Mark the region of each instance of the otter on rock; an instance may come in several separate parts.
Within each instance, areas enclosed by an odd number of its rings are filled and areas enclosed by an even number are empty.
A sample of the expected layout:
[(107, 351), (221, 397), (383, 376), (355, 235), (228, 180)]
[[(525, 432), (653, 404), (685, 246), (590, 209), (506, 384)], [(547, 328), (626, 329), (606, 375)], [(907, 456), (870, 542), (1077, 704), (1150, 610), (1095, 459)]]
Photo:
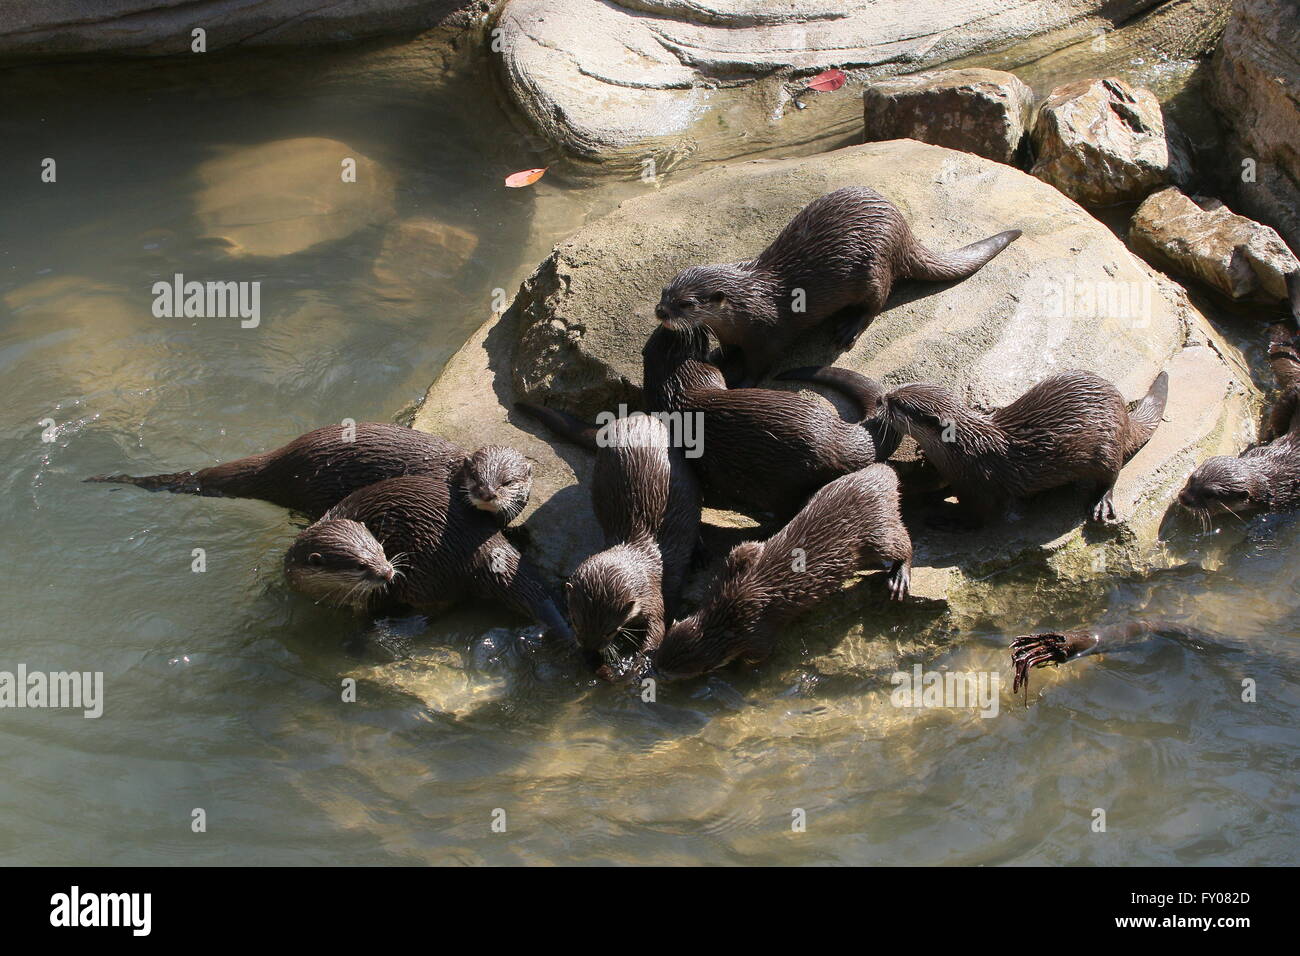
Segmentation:
[(344, 425), (328, 425), (307, 433), (274, 450), (191, 472), (145, 476), (103, 475), (84, 479), (91, 482), (124, 483), (154, 491), (264, 500), (316, 518), (352, 492), (382, 479), (406, 475), (435, 475), (459, 483), (469, 503), (494, 515), (501, 525), (509, 524), (525, 507), (531, 492), (532, 464), (518, 452), (503, 446), (486, 446), (471, 454), (450, 441), (405, 427), (381, 423), (357, 423), (350, 438)]
[(837, 591), (853, 572), (876, 562), (888, 564), (890, 596), (900, 601), (908, 594), (912, 544), (900, 516), (897, 476), (887, 465), (874, 464), (828, 483), (786, 526), (765, 542), (745, 542), (732, 549), (699, 611), (671, 626), (653, 657), (654, 672), (665, 681), (695, 676), (723, 666), (736, 658), (752, 664), (768, 657), (790, 621)]
[(1131, 412), (1113, 384), (1089, 371), (1067, 371), (1038, 383), (1010, 405), (987, 414), (967, 406), (940, 385), (908, 384), (887, 392), (881, 400), (883, 417), (894, 429), (913, 435), (929, 463), (941, 474), (960, 501), (966, 524), (978, 525), (997, 515), (1013, 499), (1025, 499), (1039, 492), (1084, 480), (1092, 482), (1097, 496), (1091, 515), (1098, 522), (1114, 521), (1113, 488), (1123, 464), (1148, 441), (1161, 420), (1167, 397), (1167, 373), (1161, 372), (1146, 395)]
[(667, 623), (673, 619), (697, 538), (700, 515), (700, 486), (680, 448), (670, 447), (668, 428), (656, 418), (639, 413), (618, 419), (598, 429), (556, 410), (521, 402), (516, 405), (557, 432), (597, 452), (591, 490), (594, 511), (605, 537), (605, 549), (583, 560), (566, 584), (568, 613), (578, 642), (593, 663), (601, 659), (611, 665), (617, 658), (617, 638), (639, 632), (638, 651), (659, 644)]
[(818, 198), (805, 207), (755, 259), (724, 265), (693, 266), (683, 270), (664, 288), (654, 314), (663, 322), (687, 320), (705, 323), (723, 345), (741, 349), (746, 373), (740, 385), (754, 385), (806, 332), (832, 318), (839, 347), (849, 348), (871, 319), (883, 310), (896, 279), (948, 281), (968, 278), (1022, 234), (1010, 229), (946, 254), (933, 253), (917, 241), (899, 209), (877, 192), (865, 187), (846, 187)]
[[(869, 418), (862, 425), (845, 422), (828, 403), (787, 391), (760, 389), (727, 389), (721, 370), (709, 363), (709, 328), (694, 322), (667, 323), (655, 329), (643, 351), (643, 396), (647, 411), (698, 414), (702, 423), (701, 456), (692, 461), (706, 491), (750, 509), (786, 517), (800, 508), (812, 493), (830, 481), (887, 458), (899, 444), (899, 435), (878, 418)], [(876, 382), (863, 378), (856, 397), (866, 417), (882, 390)]]
[(291, 587), (319, 601), (373, 612), (391, 606), (407, 607), (427, 613), (440, 613), (467, 596), (508, 607), (546, 627), (559, 636), (571, 639), (572, 634), (533, 567), (502, 535), (493, 520), (459, 495), (452, 495), (445, 480), (427, 475), (383, 479), (350, 494), (297, 536), (284, 558), (285, 575)]

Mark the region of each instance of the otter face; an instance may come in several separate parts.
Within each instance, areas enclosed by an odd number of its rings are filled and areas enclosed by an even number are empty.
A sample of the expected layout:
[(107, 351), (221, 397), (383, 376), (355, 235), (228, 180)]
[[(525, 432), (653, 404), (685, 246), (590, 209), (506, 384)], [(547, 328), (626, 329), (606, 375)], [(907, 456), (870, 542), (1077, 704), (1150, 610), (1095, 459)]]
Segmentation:
[(680, 680), (698, 676), (724, 666), (741, 655), (745, 648), (744, 641), (730, 631), (719, 631), (706, 626), (701, 612), (673, 624), (653, 656), (654, 673), (663, 681)]
[(1217, 456), (1207, 460), (1194, 471), (1178, 495), (1178, 501), (1181, 506), (1205, 519), (1216, 513), (1238, 513), (1245, 509), (1257, 507), (1261, 504), (1258, 478), (1240, 458)]
[(616, 546), (588, 558), (578, 567), (566, 585), (569, 616), (578, 643), (589, 654), (598, 654), (608, 662), (617, 656), (616, 641), (637, 626), (647, 626), (646, 616), (654, 602), (652, 588), (658, 587), (639, 565), (645, 560), (625, 546)]
[(518, 452), (505, 446), (489, 445), (479, 449), (470, 456), (463, 472), (463, 484), (467, 499), (474, 507), (491, 513), (503, 527), (524, 511), (530, 497), (533, 477), (533, 464)]
[(959, 420), (963, 415), (964, 410), (960, 403), (945, 389), (939, 386), (924, 384), (903, 385), (887, 393), (881, 398), (881, 412), (889, 425), (899, 431), (910, 434), (925, 434), (942, 430), (947, 423)]
[(697, 266), (684, 269), (662, 290), (660, 302), (655, 309), (655, 316), (666, 325), (678, 323), (704, 323), (714, 326), (725, 323), (732, 315), (729, 276), (720, 266)]
[(317, 522), (300, 533), (285, 556), (285, 575), (293, 588), (318, 600), (342, 606), (349, 605), (364, 608), (372, 595), (384, 589), (397, 577), (397, 570), (387, 558), (382, 546), (362, 523), (347, 519), (332, 519)]

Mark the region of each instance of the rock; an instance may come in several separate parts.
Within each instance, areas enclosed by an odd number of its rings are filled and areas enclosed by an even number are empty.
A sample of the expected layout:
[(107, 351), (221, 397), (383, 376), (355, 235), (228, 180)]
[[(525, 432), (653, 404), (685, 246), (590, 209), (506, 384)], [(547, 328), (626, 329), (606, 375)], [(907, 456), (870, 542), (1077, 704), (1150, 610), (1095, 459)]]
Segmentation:
[[(536, 460), (538, 476), (527, 522), (537, 559), (553, 574), (565, 575), (600, 543), (589, 501), (590, 454), (556, 441), (508, 409), (517, 397), (562, 408), (592, 419), (598, 411), (638, 405), (642, 347), (654, 324), (652, 309), (663, 283), (687, 264), (738, 259), (755, 254), (810, 199), (844, 185), (869, 183), (898, 204), (923, 242), (945, 250), (1013, 226), (1025, 233), (986, 268), (965, 282), (940, 286), (903, 284), (851, 352), (837, 357), (828, 334), (816, 334), (788, 357), (790, 366), (835, 362), (892, 383), (922, 380), (943, 383), (984, 408), (1003, 405), (1055, 370), (1086, 367), (1110, 378), (1131, 401), (1143, 395), (1161, 368), (1170, 372), (1170, 406), (1155, 439), (1124, 469), (1114, 499), (1125, 521), (1113, 532), (1081, 527), (1086, 496), (1070, 489), (1047, 495), (1013, 520), (979, 535), (938, 534), (916, 526), (918, 609), (946, 600), (953, 612), (978, 608), (987, 575), (1018, 565), (1045, 576), (1045, 586), (1082, 585), (1106, 572), (1147, 568), (1163, 559), (1156, 539), (1163, 514), (1194, 464), (1211, 454), (1236, 453), (1252, 419), (1249, 379), (1222, 357), (1231, 352), (1180, 289), (1133, 256), (1111, 232), (1056, 190), (1012, 167), (939, 147), (903, 140), (847, 148), (810, 158), (756, 161), (714, 168), (622, 204), (562, 242), (524, 283), (510, 308), (465, 346), (430, 390), (415, 425), (475, 446), (489, 440), (515, 444)], [(709, 512), (715, 540), (730, 543), (758, 534), (751, 522)], [(845, 601), (881, 606), (881, 588), (868, 581)]]
[(1150, 195), (1138, 208), (1130, 225), (1129, 242), (1133, 250), (1159, 268), (1200, 280), (1233, 299), (1265, 299), (1283, 301), (1287, 299), (1285, 275), (1300, 268), (1300, 264), (1274, 229), (1233, 213), (1219, 202), (1210, 199), (1201, 206), (1173, 186)]
[(372, 271), (377, 293), (383, 299), (402, 302), (426, 299), (433, 290), (444, 288), (447, 280), (455, 277), (471, 259), (478, 245), (478, 236), (461, 228), (429, 218), (411, 218), (392, 226), (386, 236)]
[[(1205, 0), (964, 0), (788, 0), (780, 5), (760, 0), (506, 0), (494, 20), (504, 86), (532, 129), (568, 158), (599, 164), (602, 172), (639, 173), (650, 159), (662, 173), (677, 166), (779, 150), (812, 152), (860, 140), (859, 93), (865, 81), (952, 64), (1011, 69), (1086, 38), (1092, 31), (1164, 15), (1164, 30), (1141, 50), (1144, 56), (1181, 56), (1185, 38), (1202, 36), (1198, 23), (1212, 15)], [(850, 84), (835, 93), (810, 93), (793, 98), (812, 76), (831, 67), (847, 71)]]
[[(237, 148), (200, 165), (197, 175), (202, 184), (195, 197), (195, 209), (204, 237), (227, 242), (229, 253), (236, 256), (283, 256), (350, 235), (360, 229), (391, 219), (394, 214), (394, 189), (390, 176), (375, 162), (342, 142), (321, 138), (296, 138)], [(355, 160), (355, 182), (343, 181), (344, 160)]]
[(1300, 7), (1294, 0), (1234, 0), (1231, 18), (1211, 66), (1208, 90), (1210, 98), (1227, 130), (1231, 174), (1236, 186), (1236, 205), (1243, 211), (1275, 227), (1294, 251), (1300, 251), (1300, 96)]
[(482, 6), (480, 0), (316, 0), (225, 0), (217, 4), (178, 0), (49, 0), (8, 4), (0, 21), (0, 58), (25, 59), (111, 53), (146, 55), (191, 53), (192, 30), (203, 28), (208, 52), (234, 47), (330, 44), (390, 33), (411, 33), (431, 28), (461, 11)]
[(1011, 73), (984, 69), (962, 69), (920, 73), (870, 82), (864, 92), (865, 141), (876, 141), (907, 138), (969, 152), (1003, 163), (1014, 162), (1031, 117), (1034, 99), (1031, 89)]
[(1031, 173), (1087, 207), (1103, 206), (1142, 199), (1155, 187), (1187, 177), (1185, 161), (1170, 147), (1158, 99), (1148, 90), (1135, 88), (1117, 78), (1078, 81), (1053, 90), (1041, 106), (1032, 133), (1037, 158)]

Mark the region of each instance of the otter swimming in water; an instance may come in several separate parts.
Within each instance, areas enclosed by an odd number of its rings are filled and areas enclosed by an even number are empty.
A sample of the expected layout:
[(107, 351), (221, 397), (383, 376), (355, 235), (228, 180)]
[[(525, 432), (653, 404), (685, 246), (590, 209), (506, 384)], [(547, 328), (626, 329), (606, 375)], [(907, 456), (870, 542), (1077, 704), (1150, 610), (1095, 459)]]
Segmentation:
[(531, 494), (532, 464), (519, 453), (503, 446), (486, 446), (470, 454), (450, 441), (405, 427), (388, 424), (362, 422), (354, 426), (332, 425), (313, 430), (274, 450), (191, 472), (145, 476), (109, 475), (90, 477), (86, 481), (130, 484), (153, 491), (264, 500), (316, 518), (352, 492), (382, 479), (406, 475), (436, 475), (458, 483), (472, 505), (494, 515), (501, 525), (509, 524), (525, 507)]
[(1041, 381), (1008, 406), (987, 414), (964, 405), (944, 387), (924, 384), (905, 385), (888, 392), (881, 399), (883, 419), (895, 429), (910, 434), (959, 499), (967, 525), (979, 525), (996, 515), (1013, 499), (1025, 499), (1037, 493), (1083, 480), (1092, 482), (1097, 498), (1090, 517), (1099, 522), (1114, 521), (1113, 488), (1123, 464), (1147, 442), (1162, 419), (1167, 393), (1167, 373), (1161, 372), (1145, 396), (1130, 413), (1119, 391), (1110, 382), (1088, 371), (1068, 371)]
[(689, 320), (705, 323), (723, 345), (742, 350), (745, 373), (741, 385), (753, 385), (810, 330), (833, 318), (836, 341), (843, 349), (851, 346), (870, 320), (883, 310), (896, 279), (948, 281), (968, 278), (1022, 234), (1010, 229), (948, 253), (933, 253), (917, 241), (899, 209), (869, 187), (846, 187), (818, 198), (802, 209), (757, 258), (730, 264), (684, 268), (663, 290), (654, 314), (663, 322)]
[(372, 612), (395, 606), (438, 614), (468, 596), (505, 606), (540, 623), (560, 637), (572, 639), (571, 632), (531, 564), (504, 537), (491, 517), (451, 491), (443, 478), (427, 475), (383, 479), (350, 494), (298, 535), (284, 557), (286, 578), (294, 589), (323, 602)]
[(786, 526), (765, 542), (745, 542), (732, 549), (699, 611), (671, 626), (652, 657), (655, 673), (666, 681), (696, 676), (738, 659), (753, 663), (768, 657), (791, 620), (838, 590), (853, 572), (875, 563), (888, 565), (890, 596), (900, 601), (908, 594), (912, 549), (911, 540), (899, 514), (898, 480), (891, 467), (876, 463), (824, 485)]
[(569, 617), (579, 644), (593, 663), (603, 658), (607, 665), (617, 653), (616, 639), (639, 631), (638, 650), (660, 643), (667, 623), (673, 619), (697, 539), (700, 514), (699, 484), (680, 448), (670, 445), (668, 428), (654, 417), (634, 412), (597, 429), (556, 410), (521, 402), (517, 406), (563, 435), (597, 452), (591, 490), (594, 510), (605, 537), (605, 549), (583, 560), (566, 584)]
[(702, 428), (700, 457), (691, 460), (704, 487), (713, 496), (748, 508), (784, 517), (796, 512), (817, 489), (836, 478), (887, 458), (899, 444), (899, 435), (876, 417), (868, 417), (883, 389), (867, 378), (855, 397), (862, 408), (863, 424), (845, 422), (829, 404), (793, 392), (763, 389), (727, 389), (721, 370), (708, 362), (710, 350), (709, 329), (698, 322), (668, 322), (655, 329), (643, 351), (643, 396), (647, 411), (698, 415)]

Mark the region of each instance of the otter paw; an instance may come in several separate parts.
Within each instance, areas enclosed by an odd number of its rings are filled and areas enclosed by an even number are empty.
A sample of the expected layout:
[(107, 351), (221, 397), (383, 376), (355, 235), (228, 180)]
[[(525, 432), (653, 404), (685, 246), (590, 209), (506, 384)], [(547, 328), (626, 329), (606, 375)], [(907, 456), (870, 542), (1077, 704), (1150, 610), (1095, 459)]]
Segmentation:
[(890, 598), (897, 601), (903, 601), (910, 593), (910, 568), (902, 562), (895, 562), (888, 578)]
[(1010, 646), (1014, 671), (1012, 693), (1018, 692), (1022, 685), (1027, 689), (1028, 683), (1028, 673), (1031, 668), (1063, 663), (1069, 659), (1066, 637), (1062, 634), (1046, 633), (1018, 637)]
[(868, 317), (866, 313), (862, 313), (849, 316), (837, 323), (832, 339), (839, 348), (846, 350), (852, 347), (868, 323)]
[(1091, 514), (1092, 520), (1100, 524), (1113, 524), (1119, 522), (1114, 506), (1111, 492), (1108, 491), (1097, 503), (1093, 508)]

